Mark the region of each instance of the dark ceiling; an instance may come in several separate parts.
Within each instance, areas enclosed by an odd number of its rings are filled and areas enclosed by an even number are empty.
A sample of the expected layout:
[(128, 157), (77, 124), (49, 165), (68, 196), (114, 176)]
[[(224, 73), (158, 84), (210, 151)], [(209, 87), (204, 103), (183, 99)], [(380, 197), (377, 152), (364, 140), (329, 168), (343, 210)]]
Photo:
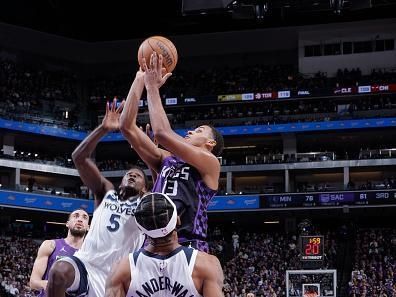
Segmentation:
[[(281, 26), (336, 22), (366, 19), (392, 17), (396, 17), (396, 0), (238, 0), (234, 1), (220, 0), (176, 0), (98, 1), (86, 0), (82, 1), (70, 0), (15, 0), (0, 2), (0, 22), (8, 23), (54, 34), (92, 42), (97, 41), (142, 38), (155, 34), (170, 35), (212, 32)], [(183, 9), (188, 4), (201, 7), (201, 9), (189, 10)], [(215, 2), (222, 6), (209, 9), (209, 5), (215, 6)]]

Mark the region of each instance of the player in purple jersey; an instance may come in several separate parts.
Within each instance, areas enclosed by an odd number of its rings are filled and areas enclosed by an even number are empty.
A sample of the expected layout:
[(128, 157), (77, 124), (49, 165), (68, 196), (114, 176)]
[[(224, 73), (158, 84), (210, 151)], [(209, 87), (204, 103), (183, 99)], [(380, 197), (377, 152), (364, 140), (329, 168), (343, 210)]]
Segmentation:
[(36, 290), (40, 290), (39, 296), (43, 296), (45, 295), (44, 291), (46, 288), (48, 280), (48, 274), (51, 267), (54, 262), (61, 257), (73, 255), (82, 245), (84, 237), (88, 230), (89, 216), (85, 210), (81, 209), (77, 209), (70, 214), (66, 226), (68, 229), (68, 233), (66, 238), (50, 240), (45, 240), (40, 246), (33, 268), (30, 279), (30, 287)]
[[(220, 155), (224, 145), (223, 137), (215, 128), (209, 125), (203, 125), (187, 133), (184, 138), (176, 134), (172, 129), (161, 102), (159, 89), (169, 77), (170, 73), (162, 75), (162, 56), (152, 54), (149, 68), (144, 61), (144, 72), (139, 71), (128, 95), (121, 117), (121, 131), (145, 163), (158, 174), (153, 191), (165, 193), (176, 203), (181, 222), (181, 226), (178, 230), (180, 244), (193, 246), (203, 251), (208, 252), (208, 246), (206, 242), (207, 232), (207, 208), (210, 200), (217, 193), (220, 171), (220, 165), (216, 156)], [(137, 127), (136, 120), (138, 109), (138, 102), (145, 86), (146, 87), (150, 119), (155, 138), (165, 150), (158, 148), (144, 132)], [(140, 88), (132, 88), (137, 84)]]

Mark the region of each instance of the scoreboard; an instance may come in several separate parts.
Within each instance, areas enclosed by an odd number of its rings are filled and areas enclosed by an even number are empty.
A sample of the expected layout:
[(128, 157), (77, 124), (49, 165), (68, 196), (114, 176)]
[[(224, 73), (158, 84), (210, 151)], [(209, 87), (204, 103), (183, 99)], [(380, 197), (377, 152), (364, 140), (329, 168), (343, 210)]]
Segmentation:
[(262, 207), (267, 208), (278, 208), (301, 207), (329, 206), (358, 205), (362, 206), (367, 205), (375, 205), (396, 204), (396, 190), (374, 191), (355, 191), (333, 192), (293, 193), (291, 193), (262, 195), (261, 202)]
[(305, 262), (306, 261), (323, 261), (324, 251), (324, 237), (322, 236), (315, 236), (317, 235), (312, 236), (302, 235), (304, 236), (300, 236), (300, 260)]

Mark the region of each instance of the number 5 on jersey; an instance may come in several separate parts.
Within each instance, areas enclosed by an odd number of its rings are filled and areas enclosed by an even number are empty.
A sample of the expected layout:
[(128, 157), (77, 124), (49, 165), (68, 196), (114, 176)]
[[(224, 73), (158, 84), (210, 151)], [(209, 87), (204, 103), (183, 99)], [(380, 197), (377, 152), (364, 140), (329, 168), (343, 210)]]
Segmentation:
[(110, 225), (107, 226), (107, 229), (111, 232), (115, 232), (119, 229), (120, 225), (119, 218), (120, 220), (121, 215), (113, 214), (112, 214), (109, 221), (110, 221)]

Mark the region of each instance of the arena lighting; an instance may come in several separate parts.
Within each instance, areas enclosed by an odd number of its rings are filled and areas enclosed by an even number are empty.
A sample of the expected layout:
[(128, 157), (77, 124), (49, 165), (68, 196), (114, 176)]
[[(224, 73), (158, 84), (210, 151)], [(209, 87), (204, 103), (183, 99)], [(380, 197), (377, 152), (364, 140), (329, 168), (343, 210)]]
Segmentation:
[(65, 223), (57, 222), (49, 221), (45, 222), (48, 224), (61, 225), (65, 225)]
[(264, 221), (264, 224), (279, 224), (279, 221)]
[(253, 145), (251, 146), (234, 146), (226, 147), (223, 149), (242, 149), (251, 148), (255, 148), (257, 147)]
[(29, 223), (32, 221), (29, 220), (17, 219), (14, 221), (19, 222), (25, 223)]

